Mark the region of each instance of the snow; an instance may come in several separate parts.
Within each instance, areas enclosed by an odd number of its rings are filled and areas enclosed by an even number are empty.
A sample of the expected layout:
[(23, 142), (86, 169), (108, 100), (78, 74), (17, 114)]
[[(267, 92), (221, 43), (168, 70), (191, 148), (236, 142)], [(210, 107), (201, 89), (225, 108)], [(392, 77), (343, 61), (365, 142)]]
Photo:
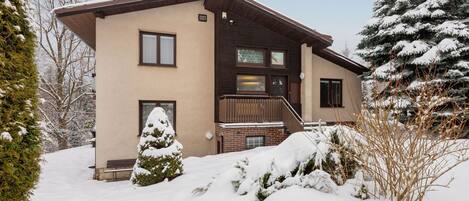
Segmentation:
[(462, 37), (469, 39), (469, 30), (466, 25), (459, 21), (446, 21), (441, 24), (435, 27), (434, 26), (434, 30), (438, 32), (440, 34), (446, 34), (451, 36)]
[(79, 3), (72, 4), (60, 7), (58, 7), (52, 10), (53, 13), (56, 10), (61, 9), (65, 9), (79, 7), (81, 6), (94, 4), (108, 2), (115, 1), (113, 0), (92, 0), (88, 1)]
[[(184, 166), (184, 174), (176, 178), (170, 182), (164, 182), (148, 187), (136, 187), (129, 181), (109, 182), (92, 180), (94, 169), (87, 168), (94, 165), (94, 149), (89, 146), (85, 146), (43, 155), (42, 167), (39, 183), (33, 194), (31, 201), (127, 201), (131, 200), (148, 201), (162, 200), (167, 201), (187, 201), (196, 200), (192, 192), (196, 188), (206, 184), (210, 182), (212, 178), (231, 168), (235, 162), (244, 158), (261, 152), (268, 151), (272, 147), (265, 147), (243, 152), (231, 153), (212, 156), (208, 156), (200, 158), (190, 157), (183, 160)], [(232, 194), (233, 197), (238, 195)]]
[(388, 75), (396, 70), (392, 62), (389, 62), (375, 69), (374, 73), (373, 71), (373, 76), (375, 76), (379, 78), (384, 78), (388, 76)]
[(21, 31), (21, 27), (17, 25), (14, 26), (14, 27), (16, 31), (19, 31), (17, 32)]
[[(272, 151), (272, 147), (267, 147), (241, 152), (224, 154), (199, 158), (193, 157), (184, 159), (185, 174), (169, 182), (165, 182), (147, 187), (135, 187), (130, 181), (110, 182), (92, 180), (93, 170), (87, 167), (94, 165), (94, 149), (89, 146), (85, 146), (43, 155), (42, 167), (39, 184), (33, 193), (31, 201), (126, 201), (130, 200), (149, 201), (161, 200), (170, 201), (217, 201), (221, 200), (232, 201), (254, 201), (254, 197), (242, 197), (236, 194), (224, 185), (211, 184), (214, 192), (213, 198), (194, 196), (193, 190), (210, 182), (217, 176), (229, 176), (229, 174), (220, 174), (229, 171), (235, 162), (259, 154), (267, 153)], [(440, 180), (447, 181), (454, 179), (449, 188), (439, 188), (429, 192), (424, 201), (439, 201), (443, 200), (460, 201), (467, 201), (467, 183), (469, 183), (469, 161), (454, 169)], [(265, 201), (284, 201), (288, 200), (303, 201), (313, 200), (318, 201), (348, 201), (359, 200), (345, 194), (353, 193), (353, 188), (348, 186), (337, 194), (324, 193), (313, 189), (307, 189), (292, 185), (273, 194)]]
[(19, 35), (15, 35), (22, 41), (26, 40), (25, 39), (24, 35), (20, 34), (17, 34)]
[(312, 201), (310, 200), (319, 201), (342, 201), (359, 200), (353, 198), (334, 195), (334, 194), (325, 193), (318, 191), (309, 189), (305, 189), (297, 186), (292, 186), (285, 189), (283, 189), (272, 195), (265, 200), (266, 201), (285, 201), (289, 200), (302, 201)]
[(452, 51), (456, 49), (461, 45), (459, 41), (457, 39), (453, 38), (444, 38), (438, 45), (438, 49), (442, 52), (447, 52)]
[(417, 40), (410, 43), (399, 43), (396, 45), (401, 45), (403, 46), (402, 50), (398, 53), (398, 56), (407, 56), (424, 53), (425, 52), (430, 49), (429, 45), (424, 41), (420, 40)]
[(177, 141), (174, 141), (174, 143), (168, 147), (159, 149), (155, 149), (151, 147), (143, 152), (142, 155), (145, 156), (150, 157), (154, 157), (154, 158), (163, 156), (176, 154), (180, 152), (183, 146), (182, 145), (182, 144)]
[(439, 46), (434, 46), (424, 54), (423, 55), (419, 57), (414, 59), (411, 63), (413, 64), (422, 65), (428, 65), (436, 63), (440, 61), (441, 60), (440, 53), (438, 47)]
[(21, 126), (19, 126), (20, 131), (18, 133), (19, 136), (23, 136), (23, 135), (27, 134), (27, 132), (26, 128), (25, 128)]
[(400, 16), (398, 15), (393, 15), (391, 16), (387, 16), (382, 19), (380, 27), (385, 28), (398, 23), (400, 22)]
[(14, 140), (13, 139), (9, 132), (2, 132), (0, 135), (0, 140), (10, 141)]
[(13, 5), (12, 4), (9, 0), (5, 0), (4, 4), (5, 6), (14, 10), (16, 10), (16, 7)]

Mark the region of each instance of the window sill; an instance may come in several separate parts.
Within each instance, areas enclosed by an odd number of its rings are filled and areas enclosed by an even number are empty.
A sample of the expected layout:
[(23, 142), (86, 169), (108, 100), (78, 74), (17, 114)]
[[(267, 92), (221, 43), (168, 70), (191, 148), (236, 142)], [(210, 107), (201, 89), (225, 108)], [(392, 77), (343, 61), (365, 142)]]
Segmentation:
[(177, 68), (177, 66), (176, 65), (172, 65), (158, 64), (151, 64), (139, 63), (138, 66), (147, 67), (157, 67), (172, 68)]
[(346, 108), (344, 106), (320, 106), (321, 109), (337, 109)]

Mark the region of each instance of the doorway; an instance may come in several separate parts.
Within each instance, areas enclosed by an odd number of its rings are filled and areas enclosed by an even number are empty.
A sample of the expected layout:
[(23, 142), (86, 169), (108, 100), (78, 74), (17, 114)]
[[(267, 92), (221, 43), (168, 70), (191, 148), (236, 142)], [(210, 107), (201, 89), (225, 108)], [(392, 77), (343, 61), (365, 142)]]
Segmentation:
[(286, 100), (288, 100), (288, 80), (287, 76), (272, 76), (271, 78), (270, 95), (273, 96), (281, 96), (285, 97)]

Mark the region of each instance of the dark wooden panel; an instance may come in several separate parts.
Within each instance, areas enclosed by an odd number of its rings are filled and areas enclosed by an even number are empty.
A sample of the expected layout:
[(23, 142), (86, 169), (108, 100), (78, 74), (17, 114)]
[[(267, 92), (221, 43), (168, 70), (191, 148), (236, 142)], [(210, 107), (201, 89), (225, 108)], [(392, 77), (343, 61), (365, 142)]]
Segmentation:
[[(273, 31), (243, 16), (230, 12), (227, 13), (228, 19), (222, 19), (221, 12), (215, 12), (216, 17), (215, 22), (215, 55), (215, 100), (216, 104), (215, 109), (216, 120), (218, 121), (218, 103), (219, 97), (225, 95), (236, 94), (236, 75), (241, 74), (266, 75), (267, 91), (270, 94), (270, 89), (269, 84), (272, 76), (286, 76), (289, 83), (287, 89), (289, 89), (289, 94), (300, 94), (299, 87), (290, 87), (291, 84), (300, 85), (299, 75), (301, 72), (301, 43), (283, 35)], [(236, 63), (236, 47), (258, 48), (265, 49), (267, 52), (266, 58), (267, 62), (267, 67), (238, 67)], [(270, 67), (270, 50), (279, 50), (286, 51), (286, 69)], [(299, 103), (293, 103), (295, 109), (302, 108), (297, 106)], [(297, 97), (287, 97), (291, 103), (291, 98), (299, 98)], [(296, 112), (301, 114), (300, 109)], [(294, 92), (290, 90), (299, 90)]]

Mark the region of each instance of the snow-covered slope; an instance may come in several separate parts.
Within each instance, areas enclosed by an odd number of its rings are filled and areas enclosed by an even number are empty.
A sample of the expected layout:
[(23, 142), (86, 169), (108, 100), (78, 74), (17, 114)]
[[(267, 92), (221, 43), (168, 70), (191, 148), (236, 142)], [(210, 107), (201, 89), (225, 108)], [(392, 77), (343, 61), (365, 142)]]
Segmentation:
[[(236, 161), (262, 153), (272, 151), (269, 147), (249, 151), (196, 158), (188, 158), (184, 160), (185, 174), (170, 182), (162, 183), (147, 187), (135, 187), (129, 181), (113, 182), (96, 181), (92, 179), (93, 170), (87, 167), (94, 164), (94, 149), (86, 146), (44, 155), (40, 181), (32, 197), (32, 201), (127, 201), (131, 200), (146, 201), (187, 201), (196, 200), (202, 198), (193, 196), (192, 191), (196, 188), (208, 184), (213, 178), (230, 169)], [(449, 173), (446, 179), (455, 178), (450, 189), (442, 189), (428, 194), (426, 201), (439, 201), (443, 200), (460, 201), (467, 201), (467, 185), (469, 181), (469, 161)], [(266, 201), (305, 200), (312, 200), (343, 201), (353, 199), (324, 193), (311, 189), (302, 189), (298, 187), (290, 187), (273, 194)], [(226, 191), (221, 191), (219, 197), (224, 197), (223, 201), (240, 200), (246, 200), (246, 198), (239, 197), (234, 192)], [(213, 201), (205, 199), (203, 201)]]

